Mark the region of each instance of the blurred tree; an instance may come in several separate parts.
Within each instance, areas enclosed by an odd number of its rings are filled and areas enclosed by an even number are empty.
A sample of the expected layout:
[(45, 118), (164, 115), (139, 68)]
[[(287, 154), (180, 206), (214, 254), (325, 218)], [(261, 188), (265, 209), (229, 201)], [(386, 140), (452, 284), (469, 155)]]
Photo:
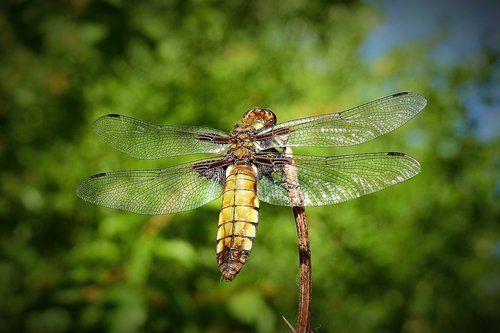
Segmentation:
[(273, 108), (281, 121), (347, 108), (397, 91), (414, 89), (430, 100), (426, 111), (404, 128), (358, 148), (313, 152), (330, 155), (361, 151), (403, 151), (419, 158), (424, 171), (415, 179), (392, 189), (337, 206), (309, 209), (314, 281), (313, 326), (324, 332), (498, 332), (500, 307), (498, 138), (479, 141), (461, 95), (473, 84), (498, 80), (499, 53), (487, 46), (469, 63), (448, 66), (428, 56), (433, 41), (416, 42), (391, 51), (367, 64), (359, 56), (360, 46), (382, 18), (370, 5), (349, 1), (315, 1), (295, 0), (284, 3), (264, 1), (109, 1), (75, 0), (71, 1), (4, 1), (0, 6), (0, 192), (0, 332), (73, 332), (77, 331), (148, 332), (273, 332), (286, 330), (278, 315), (295, 316), (297, 297), (297, 260), (295, 226), (289, 209), (262, 205), (259, 233), (251, 259), (234, 283), (220, 283), (213, 249), (219, 201), (191, 212), (170, 216), (145, 217), (87, 205), (75, 197), (74, 190), (82, 179), (99, 171), (169, 166), (177, 161), (135, 161), (108, 148), (91, 134), (91, 122), (104, 113), (121, 113), (160, 123), (204, 125), (229, 130), (247, 108), (257, 105)]

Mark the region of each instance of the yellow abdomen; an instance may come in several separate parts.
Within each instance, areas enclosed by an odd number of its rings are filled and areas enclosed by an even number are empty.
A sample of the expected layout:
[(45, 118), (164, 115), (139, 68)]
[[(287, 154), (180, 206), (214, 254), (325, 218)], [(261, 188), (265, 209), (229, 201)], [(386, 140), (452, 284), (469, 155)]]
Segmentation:
[(258, 222), (259, 206), (259, 200), (257, 196), (257, 172), (255, 166), (249, 165), (238, 165), (234, 166), (229, 166), (226, 172), (226, 180), (224, 188), (221, 211), (219, 217), (217, 237), (217, 256), (218, 262), (222, 276), (226, 281), (231, 281), (240, 270), (245, 263), (251, 251), (256, 232)]

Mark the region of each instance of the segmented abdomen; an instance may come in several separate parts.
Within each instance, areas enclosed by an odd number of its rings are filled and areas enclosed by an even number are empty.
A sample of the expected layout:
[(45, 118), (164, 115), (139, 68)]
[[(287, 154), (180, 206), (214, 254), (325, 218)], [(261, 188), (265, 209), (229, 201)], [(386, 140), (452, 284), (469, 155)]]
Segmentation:
[(223, 278), (227, 281), (231, 281), (241, 269), (245, 263), (251, 251), (256, 232), (258, 222), (259, 202), (257, 195), (257, 171), (254, 165), (237, 165), (228, 167), (226, 174), (226, 181), (224, 188), (221, 211), (219, 217), (217, 237), (217, 257), (220, 270)]

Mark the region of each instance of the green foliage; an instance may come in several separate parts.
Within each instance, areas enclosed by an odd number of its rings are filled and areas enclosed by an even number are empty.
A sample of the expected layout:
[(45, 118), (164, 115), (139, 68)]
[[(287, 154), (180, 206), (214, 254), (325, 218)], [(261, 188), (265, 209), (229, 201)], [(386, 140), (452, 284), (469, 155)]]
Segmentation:
[[(299, 152), (330, 155), (364, 151), (402, 151), (418, 158), (424, 169), (418, 177), (391, 189), (336, 206), (308, 209), (313, 262), (313, 326), (324, 332), (495, 332), (500, 326), (498, 311), (500, 307), (498, 141), (478, 142), (459, 95), (472, 84), (488, 81), (498, 55), (487, 49), (469, 64), (444, 66), (428, 58), (429, 43), (414, 43), (411, 48), (398, 48), (367, 65), (359, 59), (359, 46), (382, 19), (372, 7), (346, 1), (243, 1), (105, 1), (77, 0), (73, 1), (8, 1), (0, 7), (0, 185), (0, 332), (267, 332), (286, 331), (279, 314), (293, 321), (297, 306), (298, 259), (294, 221), (290, 209), (263, 205), (257, 240), (247, 265), (232, 283), (221, 283), (214, 253), (218, 201), (193, 211), (169, 216), (141, 216), (93, 206), (80, 201), (74, 193), (80, 181), (96, 172), (171, 166), (192, 157), (155, 161), (136, 161), (109, 148), (92, 135), (92, 122), (105, 113), (118, 113), (164, 124), (204, 125), (229, 131), (245, 110), (256, 105), (273, 109), (281, 121), (344, 109), (402, 90), (418, 91), (430, 100), (427, 109), (405, 127), (360, 147)], [(445, 82), (437, 88), (431, 82)]]

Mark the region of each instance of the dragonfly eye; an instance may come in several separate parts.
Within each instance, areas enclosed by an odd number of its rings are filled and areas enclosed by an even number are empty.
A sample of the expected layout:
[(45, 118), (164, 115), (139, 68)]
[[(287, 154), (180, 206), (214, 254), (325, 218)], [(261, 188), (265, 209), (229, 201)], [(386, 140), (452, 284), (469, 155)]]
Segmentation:
[(264, 108), (254, 108), (245, 112), (242, 118), (242, 123), (250, 125), (254, 123), (261, 123), (265, 127), (267, 127), (275, 125), (277, 121), (277, 117), (272, 110)]

